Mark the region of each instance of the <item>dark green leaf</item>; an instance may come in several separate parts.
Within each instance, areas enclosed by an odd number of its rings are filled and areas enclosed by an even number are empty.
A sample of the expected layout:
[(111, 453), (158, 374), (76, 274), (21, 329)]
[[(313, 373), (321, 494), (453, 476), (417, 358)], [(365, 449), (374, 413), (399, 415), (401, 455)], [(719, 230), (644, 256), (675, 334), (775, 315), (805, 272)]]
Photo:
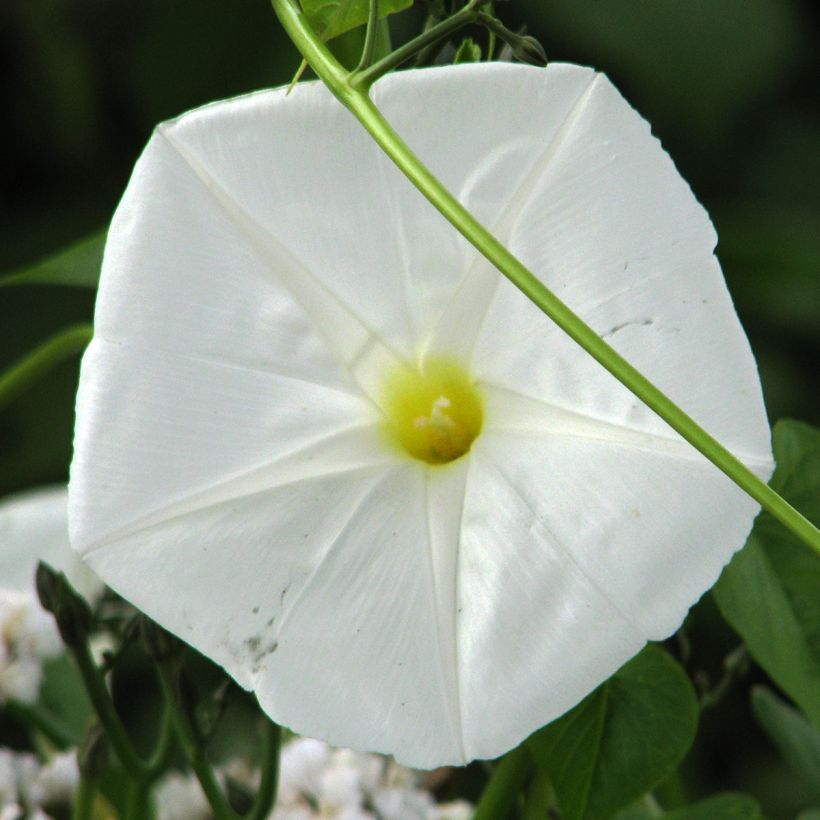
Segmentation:
[(89, 726), (93, 711), (78, 671), (67, 655), (62, 655), (45, 662), (43, 669), (43, 677), (40, 689), (40, 702), (49, 712), (58, 717), (71, 733), (76, 744), (82, 740)]
[[(367, 22), (369, 11), (369, 0), (303, 0), (302, 8), (310, 23), (321, 39), (326, 41)], [(379, 0), (379, 15), (380, 19), (405, 9), (412, 5), (412, 0)]]
[[(714, 596), (723, 615), (744, 640), (751, 655), (801, 708), (816, 727), (820, 727), (820, 593), (820, 558), (764, 511), (758, 518), (746, 546), (733, 559), (714, 588)], [(777, 423), (772, 434), (777, 468), (770, 485), (815, 523), (820, 522), (820, 432), (807, 424), (789, 421)]]
[(645, 800), (639, 801), (614, 816), (611, 820), (762, 820), (763, 815), (757, 802), (750, 796), (743, 794), (730, 792), (717, 795), (686, 807), (668, 812), (659, 813), (655, 805), (648, 805)]
[(655, 646), (648, 646), (574, 709), (529, 738), (530, 747), (538, 762), (552, 780), (563, 816), (567, 820), (595, 820), (608, 817), (648, 791), (672, 772), (690, 747), (697, 728), (698, 707), (694, 691), (685, 673), (667, 653)]
[(724, 793), (689, 806), (663, 815), (664, 820), (762, 820), (763, 816), (760, 807), (751, 796), (738, 793)]
[(91, 288), (96, 288), (99, 278), (106, 235), (106, 230), (78, 242), (59, 252), (33, 265), (0, 277), (0, 287), (11, 285), (61, 285)]
[(759, 724), (795, 772), (799, 774), (808, 787), (813, 799), (820, 800), (820, 732), (809, 725), (801, 713), (787, 704), (768, 689), (764, 687), (754, 687), (751, 700), (752, 710)]

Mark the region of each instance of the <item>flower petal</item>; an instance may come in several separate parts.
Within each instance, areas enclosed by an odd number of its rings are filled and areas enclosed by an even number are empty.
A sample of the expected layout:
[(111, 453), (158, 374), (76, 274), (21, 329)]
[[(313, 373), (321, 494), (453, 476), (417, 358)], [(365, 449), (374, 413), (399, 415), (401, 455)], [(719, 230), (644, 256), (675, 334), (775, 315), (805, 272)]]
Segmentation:
[[(769, 432), (756, 367), (713, 253), (716, 237), (707, 216), (647, 126), (604, 77), (599, 75), (585, 96), (550, 163), (545, 166), (510, 234), (510, 249), (620, 353), (729, 448), (754, 458), (770, 458)], [(473, 357), (478, 378), (571, 411), (637, 430), (675, 436), (669, 428), (548, 320), (506, 280), (500, 284), (486, 315)]]
[[(559, 715), (611, 675), (647, 641), (666, 638), (680, 625), (690, 606), (716, 581), (722, 569), (747, 535), (759, 506), (706, 460), (675, 442), (608, 440), (597, 430), (553, 426), (546, 415), (540, 429), (488, 429), (473, 446), (471, 472), (466, 494), (460, 560), (460, 599), (464, 614), (459, 639), (465, 740), (469, 756), (492, 757)], [(490, 708), (509, 717), (509, 721), (488, 727), (485, 716)], [(771, 469), (766, 462), (754, 466), (765, 476)]]
[(33, 593), (35, 586), (35, 574), (38, 561), (44, 561), (65, 574), (76, 590), (90, 600), (94, 600), (103, 590), (103, 582), (83, 565), (71, 548), (68, 535), (67, 492), (65, 486), (53, 486), (26, 491), (3, 499), (0, 503), (0, 587)]
[[(374, 448), (376, 411), (364, 398), (299, 379), (175, 353), (166, 353), (94, 338), (83, 359), (71, 480), (70, 523), (72, 545), (83, 554), (118, 539), (124, 534), (197, 509), (217, 500), (258, 492), (289, 478), (293, 457), (306, 457), (302, 473), (320, 475), (348, 468), (351, 451), (360, 460), (386, 459), (386, 455)], [(363, 447), (360, 434), (346, 450), (328, 446), (334, 436), (368, 427)]]
[[(439, 545), (447, 554), (431, 558), (425, 503), (425, 470), (415, 464), (355, 467), (338, 474), (301, 479), (248, 496), (228, 499), (129, 533), (88, 553), (87, 561), (131, 601), (222, 665), (245, 687), (254, 689), (267, 713), (304, 735), (320, 734), (333, 743), (393, 751), (404, 761), (430, 768), (442, 760), (465, 761), (453, 715), (459, 704), (447, 675), (453, 670), (453, 647), (440, 651), (439, 642), (453, 637), (449, 624), (438, 623), (433, 562), (451, 560), (451, 542)], [(173, 578), (174, 594), (157, 594), (157, 578)], [(452, 573), (450, 569), (445, 592), (452, 617)], [(457, 509), (450, 511), (457, 528), (460, 517)]]

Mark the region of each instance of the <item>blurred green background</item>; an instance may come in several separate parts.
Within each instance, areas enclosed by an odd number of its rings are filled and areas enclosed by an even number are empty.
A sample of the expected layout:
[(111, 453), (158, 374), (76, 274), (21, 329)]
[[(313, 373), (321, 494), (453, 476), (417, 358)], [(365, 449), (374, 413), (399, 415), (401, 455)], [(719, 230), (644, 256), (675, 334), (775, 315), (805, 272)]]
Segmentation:
[[(543, 43), (550, 58), (590, 64), (606, 72), (651, 124), (715, 222), (720, 236), (719, 254), (739, 313), (759, 362), (770, 418), (794, 417), (818, 423), (816, 377), (820, 338), (820, 107), (818, 103), (820, 3), (811, 0), (513, 0), (497, 5), (498, 14), (511, 29), (523, 25)], [(0, 99), (4, 114), (0, 140), (0, 273), (26, 265), (106, 225), (140, 151), (156, 122), (217, 98), (290, 81), (299, 61), (265, 0), (0, 0)], [(723, 707), (704, 716), (699, 743), (688, 764), (688, 786), (694, 796), (720, 788), (743, 788), (756, 794), (772, 817), (792, 817), (801, 791), (748, 716), (746, 682)], [(0, 493), (65, 478), (70, 457), (75, 363), (69, 363), (0, 413)], [(92, 316), (93, 293), (72, 288), (20, 287), (0, 290), (0, 370), (57, 329)], [(689, 619), (695, 663), (716, 677), (721, 657), (739, 642), (719, 620), (708, 598)], [(424, 15), (416, 8), (391, 20), (395, 42), (419, 32)]]

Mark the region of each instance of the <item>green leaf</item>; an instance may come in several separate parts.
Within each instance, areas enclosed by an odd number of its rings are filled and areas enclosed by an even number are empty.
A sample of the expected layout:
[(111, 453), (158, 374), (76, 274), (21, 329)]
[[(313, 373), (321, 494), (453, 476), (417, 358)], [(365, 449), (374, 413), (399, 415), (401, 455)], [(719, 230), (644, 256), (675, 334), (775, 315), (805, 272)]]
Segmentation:
[[(747, 544), (725, 569), (713, 591), (715, 599), (724, 617), (742, 637), (751, 655), (783, 690), (799, 705), (813, 725), (820, 728), (820, 564), (820, 558), (765, 512), (759, 515)], [(777, 423), (772, 434), (777, 468), (769, 484), (814, 523), (820, 522), (820, 431), (804, 423), (788, 421)]]
[(759, 724), (783, 757), (792, 768), (806, 783), (813, 799), (820, 800), (820, 732), (809, 725), (801, 713), (790, 706), (765, 687), (755, 687), (752, 692), (751, 702), (752, 710)]
[(89, 725), (93, 711), (81, 678), (74, 663), (64, 654), (49, 660), (44, 664), (42, 681), (40, 689), (40, 702), (48, 711), (57, 716), (71, 733), (77, 743), (81, 742)]
[(708, 798), (695, 804), (668, 812), (661, 812), (654, 801), (641, 800), (616, 814), (611, 820), (762, 820), (763, 816), (759, 805), (751, 796), (739, 793), (727, 792)]
[[(368, 19), (369, 7), (369, 0), (303, 0), (302, 8), (310, 23), (321, 39), (327, 41), (343, 33), (366, 23)], [(379, 0), (379, 19), (403, 10), (412, 5), (412, 0)]]
[(460, 44), (455, 54), (453, 61), (454, 64), (480, 62), (482, 58), (482, 54), (480, 46), (471, 38), (465, 38)]
[(690, 806), (663, 815), (664, 820), (762, 820), (763, 816), (759, 805), (751, 796), (738, 793), (725, 793), (707, 799)]
[(812, 808), (801, 812), (796, 818), (795, 820), (820, 820), (820, 808)]
[(574, 709), (535, 734), (527, 741), (538, 763), (552, 779), (564, 820), (595, 820), (608, 817), (654, 787), (674, 770), (693, 742), (697, 726), (698, 708), (694, 690), (682, 669), (667, 653), (655, 646), (648, 646)]
[(96, 288), (98, 283), (107, 231), (101, 231), (33, 265), (0, 277), (0, 287), (12, 285), (61, 285), (90, 288)]

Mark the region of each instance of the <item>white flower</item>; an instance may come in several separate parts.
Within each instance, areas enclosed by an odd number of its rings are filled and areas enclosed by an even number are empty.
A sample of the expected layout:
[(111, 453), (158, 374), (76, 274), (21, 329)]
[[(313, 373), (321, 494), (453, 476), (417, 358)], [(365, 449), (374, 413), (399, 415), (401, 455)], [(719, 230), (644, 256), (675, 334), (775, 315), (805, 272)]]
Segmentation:
[[(39, 772), (40, 768), (36, 758), (33, 754), (13, 752), (0, 747), (0, 809), (9, 814), (0, 815), (0, 817), (16, 818), (23, 815), (21, 806), (29, 806), (32, 786)], [(13, 812), (20, 811), (19, 815)]]
[(42, 560), (64, 573), (77, 591), (91, 601), (95, 600), (102, 591), (102, 582), (80, 560), (69, 544), (67, 512), (67, 490), (65, 486), (53, 486), (26, 491), (0, 500), (0, 587), (34, 593), (36, 564)]
[[(372, 820), (377, 817), (387, 820), (431, 820), (449, 816), (450, 805), (437, 806), (430, 794), (419, 787), (420, 779), (418, 773), (399, 765), (385, 757), (343, 749), (334, 749), (320, 741), (307, 738), (296, 738), (282, 747), (279, 792), (272, 820), (301, 820), (305, 818), (332, 818), (348, 820)], [(473, 807), (461, 802), (470, 812)]]
[[(70, 491), (71, 542), (105, 580), (142, 610), (220, 663), (282, 724), (341, 746), (389, 752), (419, 768), (496, 756), (572, 706), (650, 640), (667, 637), (744, 541), (758, 507), (564, 335), (476, 253), (408, 183), (322, 85), (309, 84), (216, 103), (158, 127), (139, 162), (110, 229), (97, 305), (95, 337), (83, 360)], [(764, 478), (773, 466), (757, 370), (713, 254), (716, 238), (708, 218), (643, 121), (603, 76), (580, 67), (483, 64), (393, 74), (372, 89), (377, 103), (420, 158), (509, 248), (613, 346)]]
[(0, 588), (0, 703), (11, 698), (26, 702), (34, 702), (38, 697), (43, 661), (62, 652), (62, 644), (52, 617), (42, 609), (34, 593)]
[(80, 560), (69, 544), (67, 514), (67, 491), (65, 487), (48, 487), (22, 493), (0, 501), (0, 701), (10, 698), (31, 702), (37, 699), (44, 660), (61, 652), (62, 646), (52, 615), (43, 611), (35, 594), (35, 573), (38, 560), (43, 560), (65, 573), (72, 585), (91, 602), (102, 592), (102, 582)]
[(158, 784), (154, 792), (154, 803), (156, 807), (157, 820), (205, 820), (213, 816), (208, 802), (197, 779), (190, 773), (184, 773), (173, 771), (165, 775)]
[(71, 804), (79, 784), (79, 773), (76, 750), (55, 754), (40, 770), (31, 785), (30, 792), (30, 800), (36, 805), (43, 806), (55, 804)]

